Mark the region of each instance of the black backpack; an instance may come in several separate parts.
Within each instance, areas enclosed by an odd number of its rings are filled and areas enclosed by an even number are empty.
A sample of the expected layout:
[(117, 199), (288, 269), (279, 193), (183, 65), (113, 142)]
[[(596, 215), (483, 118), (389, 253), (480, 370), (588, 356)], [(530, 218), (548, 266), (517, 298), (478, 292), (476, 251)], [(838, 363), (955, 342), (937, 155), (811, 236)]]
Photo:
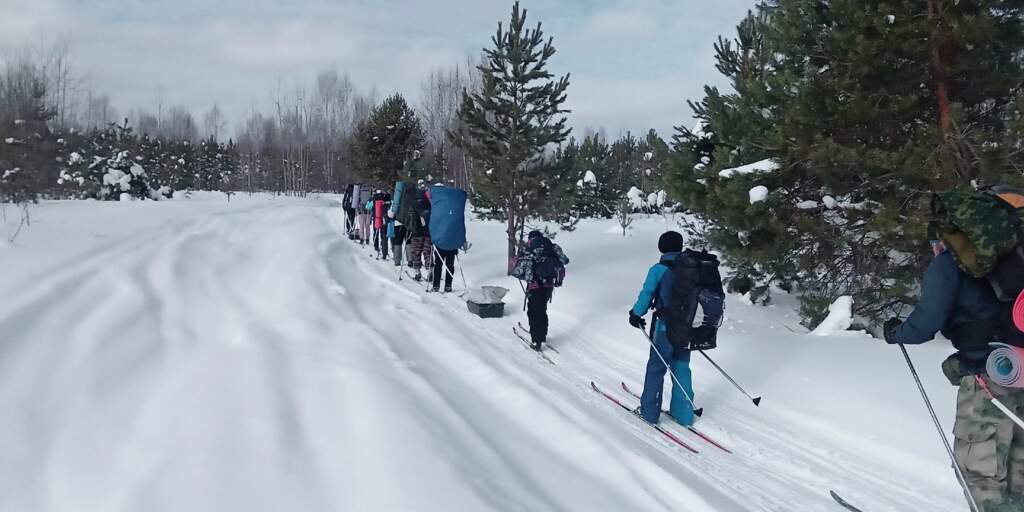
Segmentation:
[(997, 341), (1024, 348), (1024, 332), (1017, 328), (1013, 320), (1013, 309), (1015, 301), (1024, 293), (1024, 192), (1008, 189), (997, 189), (994, 194), (1008, 207), (1017, 211), (1016, 226), (1018, 237), (1018, 244), (1008, 253), (998, 260), (990, 273), (985, 276), (1001, 305), (1000, 316), (994, 336)]
[(547, 237), (540, 237), (531, 249), (531, 253), (533, 258), (533, 280), (545, 287), (558, 287), (562, 285), (565, 273), (563, 264), (555, 250), (552, 242)]
[[(661, 262), (670, 268), (662, 280), (662, 285), (669, 279), (669, 290), (659, 290), (659, 297), (662, 303), (657, 310), (658, 318), (666, 324), (669, 339), (676, 352), (683, 350), (709, 350), (717, 347), (717, 333), (724, 315), (724, 303), (725, 295), (717, 257), (705, 251), (699, 252), (688, 249), (672, 262)], [(698, 309), (703, 312), (698, 325), (694, 326)]]

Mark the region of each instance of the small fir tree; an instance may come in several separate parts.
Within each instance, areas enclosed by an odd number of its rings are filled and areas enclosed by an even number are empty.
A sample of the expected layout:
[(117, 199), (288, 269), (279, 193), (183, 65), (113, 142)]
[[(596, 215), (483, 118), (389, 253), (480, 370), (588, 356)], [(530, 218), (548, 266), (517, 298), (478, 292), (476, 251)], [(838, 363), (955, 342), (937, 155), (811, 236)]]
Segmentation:
[(356, 165), (381, 186), (388, 186), (401, 179), (405, 162), (413, 156), (414, 151), (421, 151), (425, 144), (425, 133), (415, 112), (411, 109), (402, 95), (394, 93), (371, 111), (370, 116), (359, 124), (356, 131), (354, 145), (356, 156)]
[(484, 50), (484, 62), (476, 68), (481, 72), (482, 85), (477, 91), (464, 91), (459, 114), (461, 124), (457, 131), (448, 133), (452, 144), (462, 149), (487, 171), (473, 175), (474, 205), (488, 216), (506, 221), (509, 263), (514, 257), (528, 218), (543, 208), (543, 200), (553, 188), (560, 186), (558, 180), (574, 182), (569, 176), (551, 174), (552, 167), (544, 162), (544, 153), (549, 146), (563, 142), (569, 134), (564, 114), (569, 111), (562, 108), (569, 82), (568, 74), (556, 80), (547, 69), (548, 60), (555, 54), (552, 38), (545, 40), (540, 22), (532, 29), (526, 28), (526, 12), (515, 2), (507, 31), (500, 22), (492, 41), (492, 47)]

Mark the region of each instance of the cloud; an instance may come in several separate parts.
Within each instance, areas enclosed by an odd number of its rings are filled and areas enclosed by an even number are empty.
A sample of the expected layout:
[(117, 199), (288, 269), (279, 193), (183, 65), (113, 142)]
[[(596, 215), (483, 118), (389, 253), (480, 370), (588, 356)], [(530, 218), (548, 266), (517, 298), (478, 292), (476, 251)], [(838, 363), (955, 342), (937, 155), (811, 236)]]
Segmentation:
[[(350, 73), (354, 81), (366, 90), (375, 86), (382, 96), (396, 90), (416, 101), (420, 82), (432, 68), (452, 66), (488, 45), (499, 21), (507, 22), (512, 2), (505, 0), (451, 0), (427, 3), (417, 0), (298, 0), (286, 3), (275, 0), (88, 0), (0, 0), (0, 49), (17, 47), (46, 36), (66, 35), (81, 68), (90, 70), (94, 88), (108, 92), (120, 108), (151, 107), (159, 91), (167, 104), (181, 103), (198, 114), (217, 102), (229, 116), (240, 116), (251, 107), (269, 108), (270, 92), (280, 84), (286, 89), (309, 83), (318, 71), (333, 67)], [(604, 126), (611, 135), (631, 129), (635, 134), (653, 126), (668, 137), (674, 124), (690, 124), (686, 99), (699, 99), (704, 83), (723, 85), (712, 64), (712, 43), (718, 34), (730, 33), (754, 0), (719, 0), (712, 4), (683, 0), (535, 0), (522, 3), (528, 9), (530, 26), (540, 20), (559, 50), (550, 67), (555, 74), (572, 73), (570, 123), (580, 128)]]

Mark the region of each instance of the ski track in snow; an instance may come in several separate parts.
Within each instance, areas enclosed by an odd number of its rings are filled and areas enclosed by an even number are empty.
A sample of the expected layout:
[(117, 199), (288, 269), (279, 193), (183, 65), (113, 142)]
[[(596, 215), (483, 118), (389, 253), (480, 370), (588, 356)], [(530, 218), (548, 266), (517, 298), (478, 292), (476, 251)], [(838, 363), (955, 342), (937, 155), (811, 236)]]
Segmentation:
[[(792, 405), (773, 403), (771, 394), (757, 410), (693, 357), (698, 400), (710, 407), (697, 427), (735, 452), (727, 455), (670, 422), (664, 425), (702, 452), (692, 456), (590, 390), (590, 379), (624, 400), (619, 380), (641, 389), (645, 342), (619, 340), (629, 329), (604, 330), (603, 318), (629, 307), (648, 259), (611, 310), (585, 292), (552, 305), (552, 340), (559, 348), (554, 367), (541, 362), (515, 339), (510, 327), (526, 317), (512, 298), (502, 320), (473, 318), (455, 294), (424, 294), (424, 285), (399, 276), (389, 261), (374, 261), (371, 250), (340, 238), (341, 216), (335, 199), (324, 199), (239, 202), (206, 214), (178, 215), (146, 230), (128, 232), (0, 283), (0, 418), (0, 510), (66, 511), (203, 510), (543, 510), (834, 511), (828, 488), (836, 488), (857, 505), (873, 511), (965, 511), (940, 453), (922, 477), (884, 458), (885, 446)], [(736, 375), (751, 386), (772, 387), (773, 374), (802, 359), (765, 353), (763, 363), (775, 370)], [(580, 258), (570, 265), (570, 280), (616, 281), (620, 275)], [(723, 331), (715, 358), (732, 370), (739, 354), (729, 351), (730, 331)]]

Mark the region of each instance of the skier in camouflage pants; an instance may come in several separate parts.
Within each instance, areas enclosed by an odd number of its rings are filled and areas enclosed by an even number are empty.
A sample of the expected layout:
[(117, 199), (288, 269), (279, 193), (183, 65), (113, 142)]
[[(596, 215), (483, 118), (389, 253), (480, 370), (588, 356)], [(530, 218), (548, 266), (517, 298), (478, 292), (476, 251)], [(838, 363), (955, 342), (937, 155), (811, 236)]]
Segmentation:
[(413, 270), (416, 281), (422, 280), (420, 269), (425, 267), (429, 277), (433, 259), (433, 248), (430, 237), (429, 226), (431, 205), (425, 182), (421, 179), (417, 185), (416, 196), (406, 224), (410, 239), (408, 246), (408, 264)]
[(431, 269), (433, 254), (433, 250), (431, 240), (429, 236), (414, 236), (409, 243), (408, 265), (414, 270), (414, 277), (418, 278), (420, 274), (419, 272), (421, 268), (426, 267), (428, 274)]
[(985, 512), (1017, 512), (1024, 510), (1024, 433), (990, 401), (979, 380), (981, 379), (993, 395), (1018, 415), (1024, 416), (1024, 391), (1002, 387), (992, 383), (986, 375), (968, 375), (961, 378), (957, 401), (957, 415), (954, 427), (954, 453), (975, 499)]
[(973, 278), (960, 269), (953, 257), (939, 240), (932, 240), (932, 246), (935, 257), (925, 273), (920, 300), (913, 312), (904, 322), (894, 318), (886, 322), (884, 330), (885, 340), (891, 344), (920, 344), (933, 339), (940, 330), (953, 344), (958, 351), (943, 363), (942, 370), (951, 383), (959, 386), (954, 434), (954, 456), (963, 473), (970, 491), (983, 512), (1024, 512), (1024, 433), (989, 401), (985, 388), (1017, 414), (1024, 414), (1024, 389), (1009, 389), (992, 384), (985, 373), (985, 363), (991, 350), (989, 345), (1000, 310), (999, 305), (989, 284), (982, 279)]

